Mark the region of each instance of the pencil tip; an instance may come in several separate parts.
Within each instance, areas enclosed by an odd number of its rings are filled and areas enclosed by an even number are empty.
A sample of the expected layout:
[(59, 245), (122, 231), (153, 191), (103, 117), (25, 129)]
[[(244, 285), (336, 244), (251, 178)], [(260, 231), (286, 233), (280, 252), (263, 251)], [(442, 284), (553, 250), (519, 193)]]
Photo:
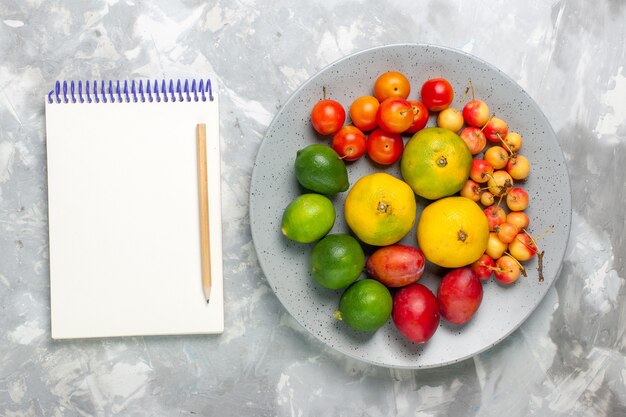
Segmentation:
[(209, 304), (210, 299), (207, 298), (206, 301), (207, 304)]

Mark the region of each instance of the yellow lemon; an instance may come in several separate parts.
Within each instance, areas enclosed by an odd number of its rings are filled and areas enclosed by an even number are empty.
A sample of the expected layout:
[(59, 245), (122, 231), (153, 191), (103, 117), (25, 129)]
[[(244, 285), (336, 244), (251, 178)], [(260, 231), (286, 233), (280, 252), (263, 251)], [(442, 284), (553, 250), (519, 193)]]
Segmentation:
[(404, 179), (418, 195), (427, 199), (433, 200), (452, 195), (459, 192), (468, 179), (472, 163), (472, 155), (467, 145), (460, 137), (450, 130), (439, 128), (431, 127), (420, 130), (408, 141), (403, 153), (401, 163), (401, 172)]
[(360, 178), (349, 191), (345, 201), (344, 209), (346, 222), (350, 228), (362, 242), (377, 246), (383, 246), (395, 243), (402, 239), (411, 229), (415, 223), (416, 213), (416, 203), (415, 196), (411, 188), (404, 181), (385, 173), (373, 173)]
[(487, 219), (482, 209), (473, 201), (467, 198), (455, 196), (443, 198), (432, 203), (425, 207), (420, 216), (417, 227), (417, 235), (418, 245), (428, 260), (437, 265), (448, 268), (456, 268), (470, 264), (479, 259), (486, 250), (489, 237), (489, 228)]

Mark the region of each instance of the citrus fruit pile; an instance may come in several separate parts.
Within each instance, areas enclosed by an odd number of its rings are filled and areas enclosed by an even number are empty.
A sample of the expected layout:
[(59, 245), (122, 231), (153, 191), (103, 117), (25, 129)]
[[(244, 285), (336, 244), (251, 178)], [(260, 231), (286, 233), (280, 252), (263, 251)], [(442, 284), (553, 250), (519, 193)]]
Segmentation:
[[(298, 196), (284, 209), (281, 227), (284, 237), (297, 242), (313, 244), (310, 253), (310, 276), (319, 286), (334, 290), (343, 290), (333, 316), (357, 331), (374, 332), (391, 319), (400, 333), (415, 343), (424, 343), (434, 336), (441, 319), (463, 325), (475, 315), (482, 301), (484, 283), (492, 277), (501, 285), (511, 284), (526, 273), (522, 263), (537, 255), (541, 281), (541, 256), (536, 241), (527, 231), (530, 219), (524, 211), (529, 202), (529, 195), (521, 186), (530, 173), (530, 162), (521, 154), (522, 136), (511, 130), (504, 120), (491, 113), (486, 102), (476, 98), (471, 80), (464, 92), (472, 96), (459, 111), (452, 106), (455, 95), (451, 83), (441, 77), (422, 82), (419, 99), (411, 99), (411, 82), (402, 72), (388, 71), (377, 77), (370, 94), (356, 97), (346, 111), (342, 104), (324, 96), (311, 110), (311, 126), (322, 138), (331, 137), (330, 144), (313, 143), (297, 151), (294, 164), (295, 177), (306, 192)], [(343, 212), (349, 230), (344, 233), (330, 233), (338, 213), (329, 197), (347, 191)], [(445, 269), (436, 293), (419, 283), (428, 262)], [(362, 158), (372, 166), (372, 173), (358, 177), (351, 187), (346, 165)], [(401, 179), (377, 169), (399, 162)], [(415, 246), (399, 243), (416, 225)], [(427, 205), (417, 217), (417, 203), (420, 198)], [(437, 126), (427, 126), (431, 118)]]

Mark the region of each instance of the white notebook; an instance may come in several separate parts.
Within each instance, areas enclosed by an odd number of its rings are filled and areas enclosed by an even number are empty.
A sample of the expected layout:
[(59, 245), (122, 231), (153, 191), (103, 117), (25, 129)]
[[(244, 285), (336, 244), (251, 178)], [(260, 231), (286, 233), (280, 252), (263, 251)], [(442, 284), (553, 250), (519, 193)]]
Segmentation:
[[(51, 336), (56, 339), (148, 335), (201, 334), (222, 332), (224, 325), (220, 180), (220, 150), (218, 96), (207, 80), (160, 82), (59, 82), (46, 98), (46, 126), (48, 181), (51, 317)], [(211, 268), (212, 278), (210, 303), (206, 303), (202, 286), (196, 125), (206, 123)]]

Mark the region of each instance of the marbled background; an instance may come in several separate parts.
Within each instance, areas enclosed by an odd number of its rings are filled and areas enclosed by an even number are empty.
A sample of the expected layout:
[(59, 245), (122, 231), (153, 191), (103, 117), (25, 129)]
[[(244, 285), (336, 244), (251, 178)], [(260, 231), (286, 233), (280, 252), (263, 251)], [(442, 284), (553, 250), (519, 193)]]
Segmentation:
[[(228, 1), (85, 1), (1, 0), (0, 5), (0, 312), (0, 416), (171, 416), (175, 415), (342, 416), (626, 416), (626, 305), (623, 301), (625, 277), (626, 133), (626, 3), (621, 0), (437, 1), (338, 1), (313, 2), (240, 0)], [(406, 42), (439, 44), (467, 51), (499, 67), (521, 85), (539, 104), (553, 125), (566, 158), (571, 179), (573, 205), (572, 230), (561, 276), (534, 314), (518, 331), (494, 348), (462, 363), (433, 370), (399, 371), (362, 364), (334, 352), (305, 332), (286, 312), (271, 291), (257, 261), (248, 220), (248, 192), (254, 158), (272, 117), (295, 89), (318, 70), (344, 55), (377, 45)], [(166, 78), (201, 74), (217, 79), (221, 93), (226, 331), (219, 336), (108, 339), (77, 341), (52, 341), (49, 335), (49, 296), (46, 169), (43, 98), (57, 79)]]

